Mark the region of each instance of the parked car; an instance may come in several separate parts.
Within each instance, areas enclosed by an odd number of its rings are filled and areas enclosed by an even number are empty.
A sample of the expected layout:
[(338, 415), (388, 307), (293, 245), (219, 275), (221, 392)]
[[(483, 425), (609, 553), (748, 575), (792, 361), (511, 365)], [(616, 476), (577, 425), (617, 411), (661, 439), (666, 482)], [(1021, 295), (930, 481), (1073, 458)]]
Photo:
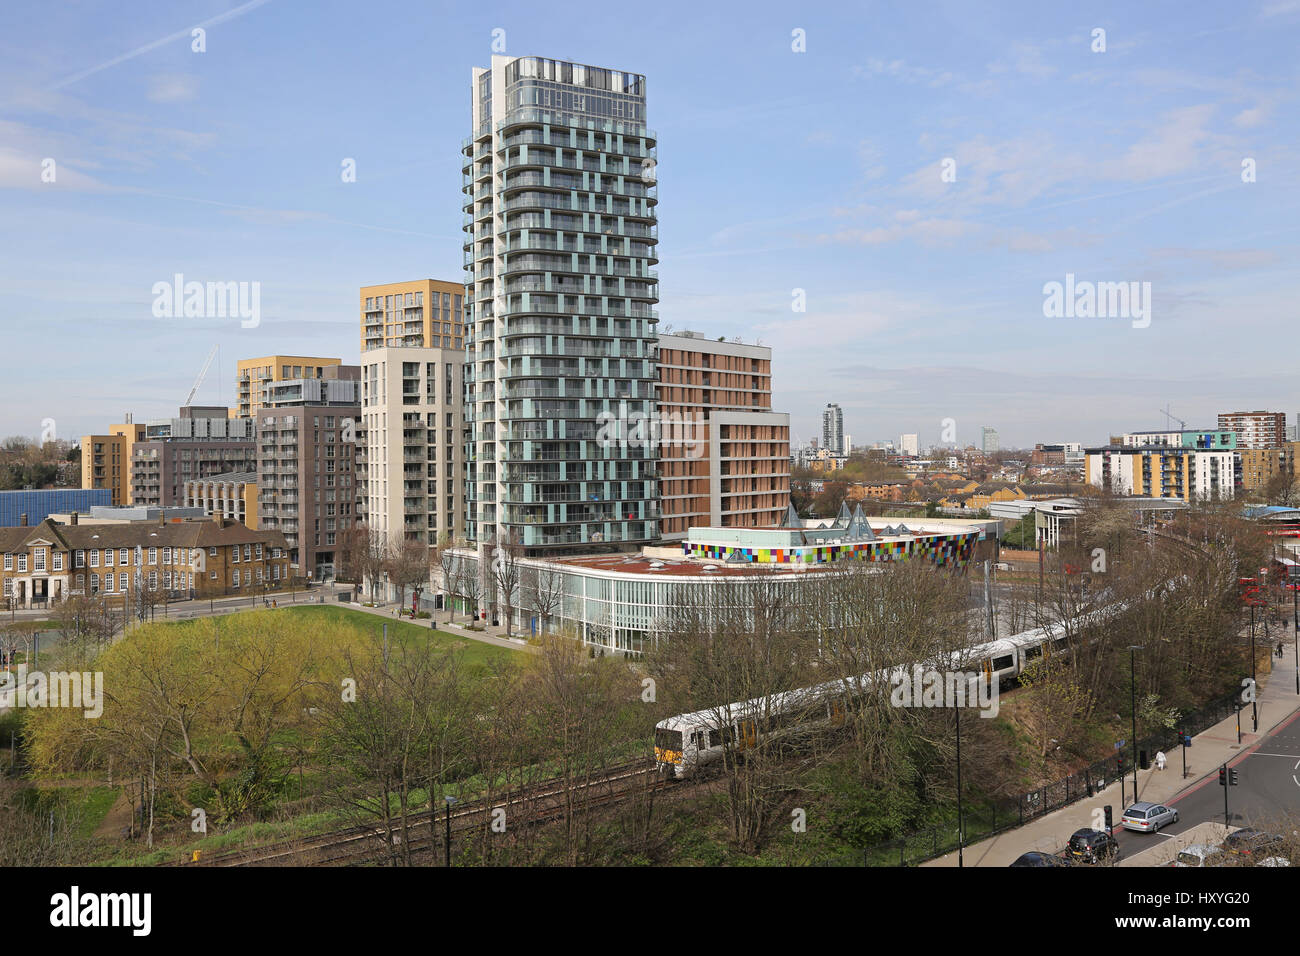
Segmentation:
[(1166, 806), (1143, 801), (1133, 804), (1124, 813), (1120, 821), (1123, 828), (1137, 832), (1155, 833), (1163, 826), (1179, 822), (1178, 810)]
[(1069, 861), (1062, 857), (1043, 852), (1034, 851), (1023, 854), (1012, 863), (1009, 867), (1059, 867), (1071, 865)]
[(1228, 835), (1224, 842), (1224, 848), (1234, 854), (1247, 857), (1273, 857), (1278, 855), (1285, 842), (1284, 837), (1278, 834), (1266, 832), (1255, 828), (1243, 828)]
[(1207, 844), (1192, 844), (1180, 851), (1171, 865), (1177, 867), (1211, 867), (1224, 865), (1224, 861), (1227, 854), (1221, 847)]
[(1085, 828), (1077, 831), (1071, 836), (1067, 846), (1067, 854), (1080, 861), (1088, 863), (1096, 863), (1105, 859), (1116, 860), (1121, 856), (1118, 843), (1108, 831)]

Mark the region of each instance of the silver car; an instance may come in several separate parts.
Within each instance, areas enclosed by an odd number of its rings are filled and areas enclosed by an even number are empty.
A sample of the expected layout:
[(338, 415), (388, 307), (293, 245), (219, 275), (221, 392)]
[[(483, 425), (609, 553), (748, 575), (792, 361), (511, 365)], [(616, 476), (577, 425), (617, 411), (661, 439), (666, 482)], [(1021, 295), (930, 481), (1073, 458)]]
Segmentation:
[(1138, 802), (1129, 807), (1124, 813), (1121, 819), (1121, 824), (1124, 829), (1139, 832), (1155, 833), (1163, 826), (1179, 822), (1178, 810), (1166, 806), (1147, 802)]

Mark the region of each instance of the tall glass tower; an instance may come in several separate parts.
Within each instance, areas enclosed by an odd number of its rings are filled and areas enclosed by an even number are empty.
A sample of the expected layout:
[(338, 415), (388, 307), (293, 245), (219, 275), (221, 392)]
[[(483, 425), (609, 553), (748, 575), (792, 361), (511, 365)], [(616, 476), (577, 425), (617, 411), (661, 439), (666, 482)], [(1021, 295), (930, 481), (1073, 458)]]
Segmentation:
[(637, 426), (654, 418), (657, 371), (656, 302), (655, 134), (645, 126), (645, 77), (545, 58), (493, 56), (491, 68), (472, 70), (473, 135), (463, 142), (464, 241), (467, 294), (467, 536), (481, 545), (504, 541), (521, 544), (531, 554), (635, 548), (658, 539), (658, 459), (653, 429)]

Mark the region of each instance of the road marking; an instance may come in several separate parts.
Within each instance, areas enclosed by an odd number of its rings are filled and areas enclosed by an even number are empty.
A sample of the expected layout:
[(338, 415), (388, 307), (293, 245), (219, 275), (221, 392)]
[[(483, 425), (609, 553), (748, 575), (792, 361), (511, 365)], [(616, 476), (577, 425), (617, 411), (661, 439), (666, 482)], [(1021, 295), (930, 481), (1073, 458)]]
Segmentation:
[(1266, 753), (1254, 752), (1248, 755), (1251, 756), (1264, 756), (1281, 757), (1289, 759), (1295, 759), (1300, 755), (1294, 754)]

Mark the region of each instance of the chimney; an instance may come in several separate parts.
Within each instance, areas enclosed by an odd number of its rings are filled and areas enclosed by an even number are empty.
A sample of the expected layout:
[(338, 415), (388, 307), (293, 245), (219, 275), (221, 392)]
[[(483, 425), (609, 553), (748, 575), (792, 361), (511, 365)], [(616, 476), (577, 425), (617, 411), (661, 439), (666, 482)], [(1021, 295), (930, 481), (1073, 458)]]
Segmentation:
[(70, 526), (78, 526), (79, 515), (77, 511), (73, 511), (70, 516)]
[(28, 514), (23, 512), (20, 516), (20, 526), (24, 527), (28, 526)]
[(166, 523), (166, 513), (160, 510), (159, 517), (159, 527), (165, 527)]

